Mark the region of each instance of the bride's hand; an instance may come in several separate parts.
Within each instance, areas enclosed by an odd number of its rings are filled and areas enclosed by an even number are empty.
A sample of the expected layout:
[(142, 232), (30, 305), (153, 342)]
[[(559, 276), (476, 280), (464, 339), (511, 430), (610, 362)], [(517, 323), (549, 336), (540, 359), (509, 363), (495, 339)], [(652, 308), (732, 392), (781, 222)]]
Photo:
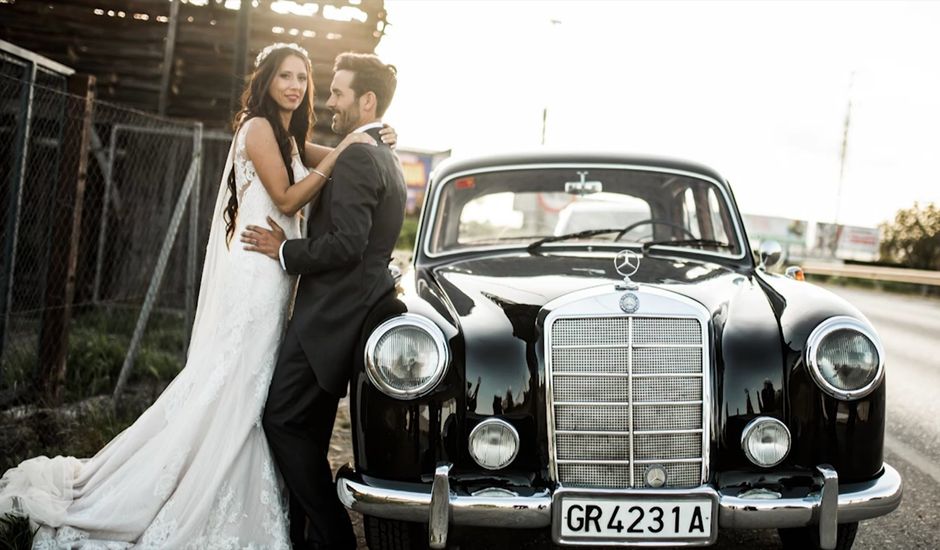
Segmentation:
[(337, 153), (341, 152), (350, 145), (358, 143), (369, 145), (376, 146), (377, 144), (374, 138), (365, 132), (356, 132), (348, 134), (337, 146), (336, 149)]
[(387, 124), (383, 123), (383, 126), (379, 133), (383, 143), (387, 144), (393, 150), (397, 144), (397, 133), (394, 128)]

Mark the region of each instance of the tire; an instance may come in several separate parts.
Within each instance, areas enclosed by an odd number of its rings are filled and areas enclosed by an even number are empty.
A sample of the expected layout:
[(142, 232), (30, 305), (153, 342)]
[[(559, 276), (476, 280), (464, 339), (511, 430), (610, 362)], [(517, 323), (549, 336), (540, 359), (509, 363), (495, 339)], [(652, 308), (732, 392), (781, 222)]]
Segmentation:
[(369, 516), (364, 516), (364, 528), (367, 545), (370, 550), (422, 550), (429, 549), (427, 528), (422, 524), (381, 518)]
[[(798, 528), (778, 529), (778, 534), (783, 544), (784, 549), (790, 550), (819, 549), (819, 541), (818, 526), (813, 526)], [(837, 532), (836, 550), (849, 550), (852, 548), (858, 528), (858, 522), (853, 523), (839, 524)]]

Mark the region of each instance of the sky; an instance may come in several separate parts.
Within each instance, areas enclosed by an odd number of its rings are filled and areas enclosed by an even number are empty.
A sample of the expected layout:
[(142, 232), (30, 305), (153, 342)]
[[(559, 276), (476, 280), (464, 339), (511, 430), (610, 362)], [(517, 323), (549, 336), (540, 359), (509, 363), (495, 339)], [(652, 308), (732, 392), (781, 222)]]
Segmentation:
[[(934, 167), (940, 157), (940, 2), (656, 2), (386, 0), (389, 25), (375, 53), (399, 68), (398, 90), (385, 119), (397, 128), (401, 147), (452, 151), (454, 157), (540, 148), (543, 109), (547, 109), (545, 147), (558, 150), (596, 150), (656, 154), (689, 159), (711, 166), (729, 179), (742, 212), (873, 227), (915, 203), (940, 202), (940, 176)], [(840, 194), (840, 157), (849, 101), (852, 111)]]

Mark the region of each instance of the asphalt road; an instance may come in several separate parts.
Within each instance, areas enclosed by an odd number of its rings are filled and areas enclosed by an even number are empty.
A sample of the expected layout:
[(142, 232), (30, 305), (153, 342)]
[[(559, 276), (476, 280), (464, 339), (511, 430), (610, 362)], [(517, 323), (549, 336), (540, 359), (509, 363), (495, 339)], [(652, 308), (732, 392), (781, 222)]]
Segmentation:
[[(839, 287), (827, 287), (850, 302), (865, 314), (881, 336), (887, 354), (886, 369), (888, 396), (888, 411), (885, 460), (901, 473), (904, 483), (904, 496), (901, 506), (891, 515), (861, 523), (854, 547), (859, 550), (919, 549), (940, 549), (940, 429), (940, 300)], [(487, 529), (451, 538), (451, 548), (490, 550), (507, 548), (506, 541), (511, 538), (513, 549), (545, 548), (547, 540), (540, 534), (532, 533), (530, 537), (508, 537), (496, 530)], [(752, 549), (771, 550), (781, 548), (781, 543), (773, 530), (720, 531), (718, 543), (713, 548), (727, 550)]]

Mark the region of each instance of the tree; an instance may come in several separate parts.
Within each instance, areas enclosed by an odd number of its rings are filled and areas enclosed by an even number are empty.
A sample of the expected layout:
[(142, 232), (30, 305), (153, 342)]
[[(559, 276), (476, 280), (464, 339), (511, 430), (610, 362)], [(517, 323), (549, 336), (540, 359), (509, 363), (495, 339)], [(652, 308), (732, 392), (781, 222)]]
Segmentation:
[(940, 270), (940, 208), (932, 203), (922, 207), (916, 201), (912, 208), (898, 210), (893, 223), (884, 222), (879, 226), (882, 232), (882, 238), (880, 249), (882, 260), (903, 265), (912, 268), (931, 270)]

